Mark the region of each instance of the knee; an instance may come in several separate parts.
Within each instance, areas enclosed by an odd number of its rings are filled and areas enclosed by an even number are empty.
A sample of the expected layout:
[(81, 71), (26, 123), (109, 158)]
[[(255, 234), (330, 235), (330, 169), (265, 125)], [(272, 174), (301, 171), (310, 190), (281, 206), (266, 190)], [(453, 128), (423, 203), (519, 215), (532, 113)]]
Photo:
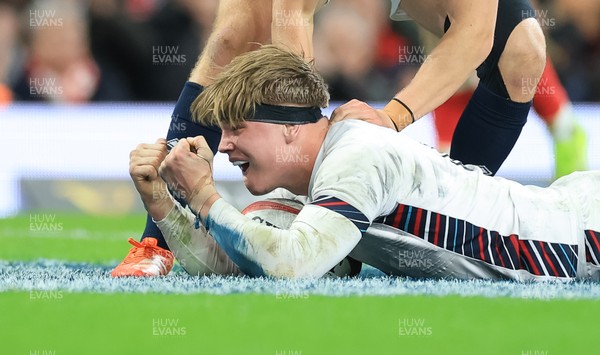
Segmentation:
[(517, 53), (515, 59), (519, 64), (529, 68), (531, 72), (539, 73), (540, 77), (546, 63), (546, 44), (545, 37), (541, 28), (535, 19), (528, 19), (529, 24), (525, 25), (522, 31), (520, 31), (521, 35), (517, 40), (516, 49)]
[(235, 56), (242, 53), (246, 52), (251, 42), (255, 41), (251, 35), (253, 28), (253, 24), (247, 24), (246, 30), (240, 31), (235, 24), (226, 23), (218, 28), (215, 28), (207, 45), (214, 49), (216, 53), (229, 53)]
[(220, 52), (231, 53), (235, 55), (246, 52), (256, 47), (256, 43), (266, 43), (270, 38), (270, 7), (260, 6), (262, 3), (251, 5), (232, 0), (233, 1), (226, 1), (219, 10), (215, 24), (207, 45), (216, 49)]
[(511, 81), (516, 80), (518, 81), (517, 85), (522, 86), (523, 84), (522, 78), (529, 78), (537, 82), (541, 76), (546, 63), (546, 44), (544, 35), (541, 28), (535, 19), (531, 18), (522, 22), (515, 28), (508, 41), (503, 54), (506, 60), (511, 62), (510, 66), (511, 70), (507, 73)]

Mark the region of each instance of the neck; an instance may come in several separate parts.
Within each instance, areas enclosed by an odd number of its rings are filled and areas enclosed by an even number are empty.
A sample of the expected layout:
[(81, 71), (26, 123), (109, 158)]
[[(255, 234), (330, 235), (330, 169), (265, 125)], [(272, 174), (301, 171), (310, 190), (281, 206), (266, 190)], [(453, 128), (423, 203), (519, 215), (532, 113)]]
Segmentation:
[(301, 154), (304, 161), (299, 165), (297, 169), (293, 169), (292, 176), (290, 176), (290, 184), (285, 188), (297, 195), (307, 196), (309, 193), (310, 182), (316, 160), (329, 128), (329, 121), (326, 119), (322, 119), (306, 128), (302, 133), (299, 139), (298, 145), (302, 148)]

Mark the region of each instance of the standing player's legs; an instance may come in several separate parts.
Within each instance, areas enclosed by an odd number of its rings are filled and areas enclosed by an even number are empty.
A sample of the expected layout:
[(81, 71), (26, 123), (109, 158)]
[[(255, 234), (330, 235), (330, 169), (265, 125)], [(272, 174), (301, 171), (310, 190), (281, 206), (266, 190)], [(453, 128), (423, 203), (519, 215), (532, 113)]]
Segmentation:
[(443, 153), (449, 153), (450, 151), (453, 134), (460, 118), (473, 94), (473, 87), (470, 86), (463, 89), (462, 88), (452, 96), (444, 103), (435, 109), (432, 113), (436, 132), (437, 142), (436, 146), (437, 150)]
[(496, 173), (514, 146), (526, 121), (534, 94), (545, 65), (545, 41), (543, 33), (537, 21), (533, 18), (534, 12), (526, 0), (504, 0), (499, 2), (498, 15), (493, 49), (489, 56), (478, 69), (479, 83), (457, 126), (452, 140), (451, 157), (465, 163), (484, 165), (494, 174)]
[[(270, 37), (271, 21), (271, 0), (258, 0), (251, 2), (240, 0), (222, 0), (219, 5), (216, 21), (212, 32), (202, 53), (182, 91), (173, 112), (167, 135), (167, 140), (203, 135), (212, 150), (216, 152), (221, 133), (218, 127), (205, 127), (193, 122), (190, 110), (191, 104), (202, 91), (204, 86), (209, 85), (218, 72), (235, 57), (240, 54), (259, 47), (257, 43), (267, 43)], [(146, 225), (140, 244), (130, 239), (133, 246), (127, 256), (112, 272), (112, 276), (151, 276), (164, 275), (169, 272), (173, 264), (174, 255), (170, 252), (162, 234), (150, 216), (147, 216)]]
[(533, 106), (536, 112), (545, 122), (554, 140), (555, 164), (555, 170), (554, 177), (559, 178), (572, 172), (579, 171), (587, 169), (587, 138), (584, 130), (578, 123), (573, 110), (572, 105), (566, 91), (562, 85), (551, 61), (548, 59), (533, 101)]
[[(554, 178), (556, 179), (576, 171), (587, 170), (587, 136), (584, 130), (578, 122), (567, 93), (560, 81), (552, 63), (548, 57), (545, 68), (537, 88), (533, 101), (533, 107), (537, 114), (543, 119), (551, 134), (554, 142), (555, 162)], [(453, 134), (459, 119), (473, 93), (474, 87), (468, 84), (466, 88), (462, 88), (448, 100), (433, 111), (434, 124), (437, 136), (437, 149), (442, 152), (449, 152)]]

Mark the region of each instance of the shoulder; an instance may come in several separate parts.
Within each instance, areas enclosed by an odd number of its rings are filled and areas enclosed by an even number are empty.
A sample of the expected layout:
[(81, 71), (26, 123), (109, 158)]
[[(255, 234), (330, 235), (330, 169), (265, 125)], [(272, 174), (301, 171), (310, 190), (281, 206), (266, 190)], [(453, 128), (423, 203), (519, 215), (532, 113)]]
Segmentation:
[(324, 143), (326, 147), (332, 147), (349, 149), (353, 147), (369, 149), (373, 148), (375, 149), (397, 139), (398, 133), (390, 129), (381, 127), (367, 122), (353, 119), (349, 119), (333, 124), (330, 128)]
[(396, 132), (390, 129), (377, 126), (373, 124), (357, 120), (346, 120), (332, 125), (324, 141), (322, 151), (323, 159), (334, 157), (336, 161), (344, 160), (348, 159), (354, 162), (366, 160), (378, 164), (389, 164), (393, 162), (395, 166), (400, 160), (411, 159), (420, 154), (426, 154), (433, 149), (415, 141), (404, 134)]

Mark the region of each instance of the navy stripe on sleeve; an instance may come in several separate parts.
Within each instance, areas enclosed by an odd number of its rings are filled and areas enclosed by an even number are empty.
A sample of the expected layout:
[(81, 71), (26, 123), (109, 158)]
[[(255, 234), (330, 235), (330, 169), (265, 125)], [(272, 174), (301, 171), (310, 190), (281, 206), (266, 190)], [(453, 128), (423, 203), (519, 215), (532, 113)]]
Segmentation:
[(337, 198), (329, 196), (324, 197), (320, 197), (314, 200), (311, 204), (327, 208), (344, 216), (354, 223), (360, 231), (364, 234), (371, 223), (365, 215), (361, 212), (349, 204)]

